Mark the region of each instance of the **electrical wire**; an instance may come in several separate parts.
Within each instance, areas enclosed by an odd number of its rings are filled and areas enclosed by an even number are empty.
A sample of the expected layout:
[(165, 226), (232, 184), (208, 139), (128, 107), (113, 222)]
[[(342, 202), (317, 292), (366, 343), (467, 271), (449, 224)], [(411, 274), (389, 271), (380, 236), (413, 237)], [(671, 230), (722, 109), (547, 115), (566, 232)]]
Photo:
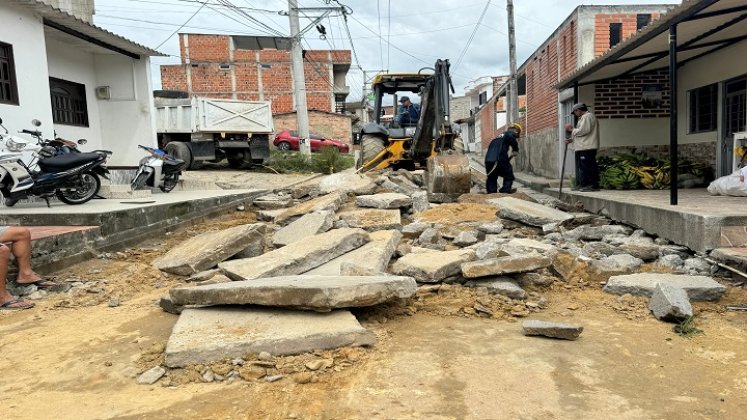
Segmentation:
[(209, 0), (204, 0), (202, 4), (185, 22), (170, 35), (165, 39), (157, 46), (153, 50), (157, 50), (162, 46), (170, 39), (175, 35), (195, 17), (207, 4)]
[(387, 13), (388, 17), (387, 32), (387, 67), (386, 65), (387, 73), (390, 65), (390, 51), (391, 21), (391, 0), (388, 0), (388, 8)]
[(464, 48), (460, 54), (458, 59), (454, 67), (454, 71), (458, 68), (467, 52), (477, 32), (488, 9), (491, 3), (491, 0), (488, 0), (479, 18), (477, 23)]
[[(377, 9), (378, 27), (378, 31), (380, 35), (382, 33), (381, 26), (381, 13), (380, 8), (381, 0), (377, 0)], [(380, 36), (379, 41), (380, 59), (382, 68), (384, 67), (383, 54), (383, 41), (381, 37)]]

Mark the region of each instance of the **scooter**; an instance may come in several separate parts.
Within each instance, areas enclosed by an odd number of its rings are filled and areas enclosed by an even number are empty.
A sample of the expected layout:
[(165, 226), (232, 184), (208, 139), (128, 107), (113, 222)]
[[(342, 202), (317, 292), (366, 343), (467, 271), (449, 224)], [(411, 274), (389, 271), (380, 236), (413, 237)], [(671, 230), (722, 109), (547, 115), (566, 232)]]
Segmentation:
[(185, 161), (178, 159), (161, 149), (140, 145), (138, 147), (143, 149), (150, 155), (141, 159), (138, 170), (135, 175), (131, 183), (131, 189), (136, 190), (140, 189), (147, 185), (151, 187), (157, 186), (162, 191), (167, 193), (173, 190), (176, 186), (183, 169), (186, 167)]
[[(0, 156), (0, 191), (4, 198), (4, 204), (9, 207), (13, 206), (20, 200), (35, 196), (42, 197), (50, 207), (49, 198), (55, 196), (64, 203), (73, 205), (85, 203), (93, 198), (98, 192), (100, 188), (100, 177), (108, 178), (109, 172), (105, 165), (106, 160), (111, 152), (107, 153), (102, 151), (87, 153), (73, 153), (45, 158), (35, 153), (36, 161), (39, 171), (33, 171), (22, 159), (22, 152), (27, 146), (25, 140), (9, 135), (0, 118), (0, 126), (5, 131), (5, 135), (0, 135), (1, 149), (11, 152)], [(27, 134), (37, 134), (38, 132), (23, 130)]]

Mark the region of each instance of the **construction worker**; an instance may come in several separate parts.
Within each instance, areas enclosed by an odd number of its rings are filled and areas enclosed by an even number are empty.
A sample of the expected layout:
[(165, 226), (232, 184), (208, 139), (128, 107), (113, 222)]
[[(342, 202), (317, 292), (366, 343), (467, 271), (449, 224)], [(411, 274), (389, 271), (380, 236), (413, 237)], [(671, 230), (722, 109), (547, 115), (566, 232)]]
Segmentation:
[[(511, 194), (517, 191), (512, 186), (515, 179), (512, 166), (510, 161), (513, 157), (517, 156), (519, 151), (518, 141), (523, 127), (517, 123), (512, 123), (506, 131), (491, 141), (485, 156), (485, 167), (487, 174), (486, 188), (488, 193), (494, 193), (498, 192)], [(502, 189), (497, 189), (497, 179), (499, 176), (503, 178)], [(510, 155), (509, 148), (511, 149)]]

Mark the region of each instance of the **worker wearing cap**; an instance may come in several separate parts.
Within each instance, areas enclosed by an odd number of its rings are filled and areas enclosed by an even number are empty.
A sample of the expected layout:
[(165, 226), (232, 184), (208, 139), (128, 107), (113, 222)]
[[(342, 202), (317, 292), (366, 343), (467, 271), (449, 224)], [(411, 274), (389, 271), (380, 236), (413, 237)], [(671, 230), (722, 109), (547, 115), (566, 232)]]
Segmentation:
[(582, 192), (595, 191), (599, 191), (599, 171), (596, 159), (600, 139), (598, 122), (595, 116), (588, 110), (588, 106), (583, 103), (576, 103), (572, 109), (572, 114), (578, 118), (575, 129), (571, 123), (565, 125), (566, 131), (570, 134), (570, 138), (565, 141), (574, 149), (578, 176), (575, 189)]
[[(488, 193), (494, 193), (498, 192), (511, 194), (517, 191), (512, 186), (515, 179), (512, 166), (510, 162), (513, 157), (518, 155), (519, 149), (518, 142), (522, 129), (521, 125), (517, 123), (513, 123), (509, 127), (506, 132), (493, 139), (490, 143), (485, 156), (485, 167), (487, 174), (486, 188)], [(499, 176), (503, 178), (502, 189), (497, 189), (497, 179)]]
[(397, 112), (396, 121), (402, 126), (416, 126), (419, 119), (420, 113), (420, 108), (418, 104), (413, 104), (408, 96), (403, 96), (400, 100), (400, 105)]

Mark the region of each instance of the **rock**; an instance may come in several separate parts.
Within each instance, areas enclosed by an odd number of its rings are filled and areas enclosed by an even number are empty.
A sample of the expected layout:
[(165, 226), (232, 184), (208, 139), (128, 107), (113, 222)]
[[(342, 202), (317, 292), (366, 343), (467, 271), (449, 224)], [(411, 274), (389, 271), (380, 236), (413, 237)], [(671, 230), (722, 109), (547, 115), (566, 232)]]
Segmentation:
[(546, 287), (551, 285), (555, 282), (556, 278), (551, 276), (544, 275), (537, 273), (523, 273), (516, 275), (515, 279), (520, 286), (535, 286)]
[(620, 249), (608, 243), (604, 242), (590, 242), (583, 245), (583, 250), (584, 254), (588, 256), (593, 258), (598, 255), (609, 256), (621, 253)]
[(258, 380), (266, 376), (267, 372), (265, 368), (259, 366), (253, 365), (245, 365), (238, 369), (238, 373), (241, 378), (247, 381)]
[(207, 364), (224, 360), (240, 358), (248, 353), (259, 353), (264, 351), (276, 356), (288, 355), (335, 348), (352, 345), (357, 346), (366, 346), (375, 344), (375, 335), (362, 327), (350, 312), (341, 310), (324, 313), (258, 308), (240, 308), (211, 307), (184, 310), (174, 327), (166, 347), (165, 358), (166, 365), (170, 367), (183, 367), (196, 364)]
[(453, 243), (454, 245), (462, 247), (472, 245), (478, 242), (479, 240), (476, 232), (468, 231), (462, 231), (454, 238)]
[(584, 327), (572, 324), (554, 322), (537, 320), (527, 320), (522, 323), (524, 335), (531, 336), (541, 336), (569, 340), (576, 340), (582, 332)]
[(306, 384), (311, 383), (314, 379), (314, 377), (312, 373), (308, 372), (301, 372), (294, 375), (293, 374), (293, 379), (295, 383), (302, 384)]
[(684, 268), (688, 274), (710, 274), (712, 265), (704, 259), (695, 257), (697, 258), (690, 258), (684, 261)]
[(367, 233), (359, 229), (343, 228), (312, 236), (301, 242), (295, 242), (282, 248), (252, 258), (232, 260), (221, 263), (219, 267), (224, 274), (233, 280), (249, 280), (257, 278), (300, 274), (317, 267), (345, 253), (358, 248), (369, 241), (370, 237)]
[(146, 371), (140, 375), (137, 379), (137, 384), (144, 385), (152, 385), (165, 375), (166, 371), (162, 366), (156, 366)]
[(462, 263), (475, 259), (475, 251), (466, 249), (451, 251), (431, 251), (420, 253), (415, 253), (413, 248), (413, 252), (402, 257), (393, 264), (392, 270), (395, 274), (414, 277), (418, 282), (429, 283), (434, 283), (439, 282), (451, 276), (459, 274)]
[(309, 213), (295, 220), (275, 233), (272, 238), (272, 242), (274, 246), (279, 247), (286, 246), (294, 242), (301, 241), (311, 236), (328, 231), (332, 228), (335, 219), (335, 215), (332, 211), (326, 210)]
[(680, 256), (676, 254), (671, 254), (660, 257), (655, 263), (662, 266), (668, 267), (674, 270), (678, 270), (684, 266), (684, 262)]
[(297, 309), (307, 309), (325, 312), (333, 309), (370, 306), (396, 299), (404, 299), (414, 296), (417, 286), (415, 280), (410, 277), (384, 276), (362, 276), (358, 277), (336, 276), (314, 276), (301, 275), (264, 278), (205, 286), (174, 288), (169, 292), (176, 305), (255, 305), (287, 307)]
[(693, 311), (688, 297), (688, 293), (683, 289), (671, 286), (666, 284), (658, 283), (649, 302), (649, 308), (655, 317), (660, 320), (670, 322), (680, 322), (687, 319), (693, 315)]
[(499, 221), (495, 221), (497, 222), (485, 223), (480, 225), (476, 228), (480, 231), (487, 234), (498, 234), (502, 232), (504, 228), (503, 224)]
[(416, 238), (420, 236), (426, 229), (435, 227), (433, 223), (423, 222), (415, 222), (404, 226), (403, 225), (402, 232), (405, 238)]
[(665, 245), (659, 247), (660, 256), (673, 255), (677, 255), (684, 260), (685, 259), (690, 257), (691, 252), (688, 248), (684, 246), (674, 245)]
[(410, 196), (414, 193), (421, 190), (418, 186), (404, 178), (394, 176), (390, 176), (382, 175), (375, 181), (383, 188), (390, 191), (404, 194)]
[(565, 240), (572, 241), (577, 241), (581, 240), (592, 241), (601, 241), (605, 236), (612, 235), (620, 235), (627, 236), (631, 234), (632, 230), (628, 227), (621, 225), (614, 225), (592, 226), (584, 225), (562, 233)]
[(207, 270), (196, 273), (187, 278), (185, 282), (200, 282), (208, 280), (220, 272), (218, 269), (210, 269), (212, 270)]
[(356, 198), (356, 205), (360, 207), (365, 207), (381, 209), (397, 209), (412, 206), (412, 198), (406, 195), (398, 193), (379, 193), (381, 194), (367, 195), (361, 195)]
[(207, 280), (195, 283), (195, 285), (199, 286), (213, 284), (223, 283), (233, 281), (230, 279), (222, 274), (218, 274)]
[(304, 367), (305, 366), (308, 370), (316, 371), (320, 369), (325, 366), (325, 361), (321, 359), (316, 359), (305, 363)]
[(509, 256), (469, 262), (464, 263), (461, 267), (463, 276), (467, 278), (473, 278), (526, 272), (548, 267), (553, 263), (550, 258), (535, 254), (531, 255), (525, 255)]
[(263, 241), (265, 226), (261, 223), (238, 226), (215, 232), (207, 232), (189, 239), (175, 246), (164, 255), (154, 260), (152, 265), (165, 272), (180, 275), (190, 275), (214, 267), (219, 263), (238, 253), (256, 241)]
[(503, 248), (508, 241), (508, 239), (503, 239), (499, 240), (487, 240), (474, 245), (469, 248), (475, 249), (477, 260), (489, 259), (490, 258), (495, 258), (509, 255)]
[(282, 379), (285, 376), (281, 374), (277, 374), (279, 375), (272, 375), (264, 377), (263, 380), (266, 382), (275, 382)]
[(366, 209), (364, 210), (356, 210), (340, 212), (338, 215), (341, 220), (345, 220), (351, 228), (361, 228), (370, 231), (394, 229), (400, 230), (402, 227), (401, 215), (399, 210)]
[(279, 209), (287, 207), (291, 204), (292, 200), (291, 196), (287, 194), (280, 194), (272, 193), (261, 196), (257, 198), (253, 201), (253, 205), (263, 210), (270, 210)]
[(602, 259), (600, 260), (592, 261), (591, 268), (599, 272), (614, 273), (620, 273), (631, 272), (639, 268), (643, 264), (642, 260), (631, 255), (627, 254), (616, 254)]
[(365, 175), (350, 173), (345, 173), (341, 172), (325, 176), (321, 181), (318, 188), (324, 193), (338, 192), (347, 193), (352, 193), (359, 195), (372, 194), (376, 188), (376, 184), (373, 179)]
[(181, 314), (181, 313), (185, 307), (180, 305), (175, 304), (173, 300), (169, 294), (168, 294), (161, 297), (159, 301), (159, 306), (166, 312), (177, 315)]
[(46, 290), (37, 290), (27, 295), (26, 298), (30, 300), (39, 300), (45, 298), (48, 294)]
[(119, 307), (120, 305), (120, 301), (118, 298), (114, 297), (110, 298), (107, 304), (108, 307), (112, 308)]
[(426, 191), (417, 191), (411, 194), (412, 204), (412, 208), (413, 212), (420, 212), (430, 209), (430, 203), (428, 200), (428, 195)]
[(421, 245), (430, 244), (437, 244), (441, 242), (443, 238), (441, 234), (437, 229), (433, 228), (429, 228), (424, 230), (419, 237), (417, 242)]
[(470, 287), (485, 287), (489, 292), (506, 296), (512, 299), (524, 299), (526, 296), (526, 291), (519, 286), (508, 277), (498, 277), (500, 278), (490, 279), (472, 280), (465, 283), (465, 286)]
[(698, 301), (718, 300), (723, 296), (726, 291), (726, 287), (718, 283), (711, 278), (706, 276), (700, 276), (669, 274), (647, 273), (639, 273), (637, 274), (614, 276), (609, 279), (603, 290), (609, 293), (622, 295), (628, 293), (633, 295), (646, 296), (651, 297), (657, 284), (662, 284), (673, 287), (684, 289), (691, 300)]
[[(539, 252), (541, 254), (551, 257), (560, 250), (556, 247), (536, 240), (525, 238), (517, 238), (515, 239), (511, 239), (506, 245), (507, 248), (511, 248), (519, 250), (525, 253), (535, 251)], [(514, 254), (507, 249), (506, 249), (509, 254)]]
[(271, 361), (273, 360), (273, 356), (268, 352), (264, 351), (258, 354), (257, 359), (261, 361)]
[(655, 245), (624, 244), (619, 248), (624, 252), (629, 254), (644, 261), (653, 261), (659, 258), (659, 247)]
[(401, 243), (397, 248), (394, 254), (394, 258), (399, 258), (410, 253), (412, 251), (412, 247), (410, 244), (406, 243)]
[(386, 273), (382, 271), (377, 270), (373, 270), (367, 267), (351, 262), (343, 262), (340, 266), (340, 276), (373, 276), (386, 275)]
[(370, 233), (370, 242), (357, 249), (342, 255), (324, 264), (303, 274), (312, 275), (351, 275), (352, 271), (348, 271), (348, 274), (343, 274), (342, 266), (348, 263), (352, 263), (358, 268), (360, 273), (366, 272), (377, 273), (384, 273), (403, 235), (398, 230), (383, 230)]
[(540, 227), (549, 223), (559, 223), (574, 218), (570, 214), (535, 203), (511, 197), (504, 197), (485, 201), (489, 204), (497, 206), (499, 210), (498, 214), (501, 218), (513, 220), (529, 225)]
[(316, 211), (328, 210), (333, 212), (337, 211), (347, 196), (339, 192), (332, 192), (332, 193), (321, 196), (299, 204), (295, 206), (285, 210), (277, 215), (274, 220), (279, 223), (294, 217), (304, 215)]
[(287, 209), (278, 209), (274, 210), (261, 210), (256, 212), (257, 216), (257, 219), (261, 221), (274, 222), (278, 216), (285, 213)]
[(205, 382), (210, 383), (214, 381), (216, 376), (212, 370), (208, 369), (202, 374), (202, 376), (201, 377), (204, 383)]

